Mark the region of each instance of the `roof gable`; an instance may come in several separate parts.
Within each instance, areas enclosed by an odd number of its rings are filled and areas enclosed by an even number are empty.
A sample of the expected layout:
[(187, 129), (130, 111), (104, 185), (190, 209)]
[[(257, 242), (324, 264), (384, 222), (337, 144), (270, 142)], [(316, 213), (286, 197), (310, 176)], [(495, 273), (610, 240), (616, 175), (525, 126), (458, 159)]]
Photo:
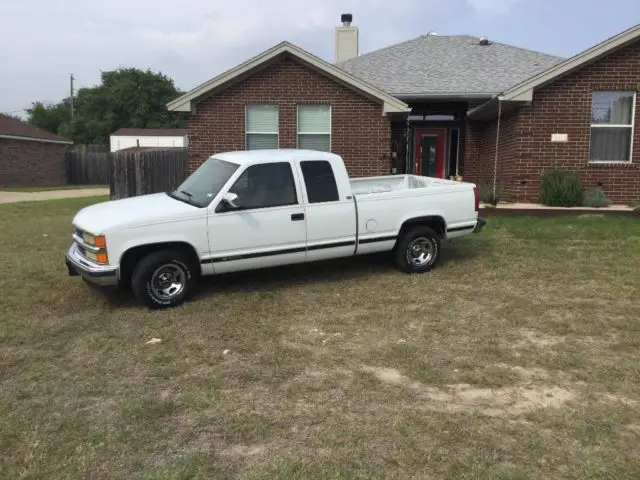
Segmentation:
[(335, 81), (352, 89), (367, 97), (380, 101), (383, 105), (383, 113), (406, 112), (410, 110), (408, 105), (370, 84), (288, 42), (283, 42), (202, 84), (178, 98), (167, 104), (168, 110), (194, 112), (196, 103), (206, 94), (211, 94), (225, 89), (261, 69), (265, 68), (281, 58), (289, 56), (303, 64), (321, 73)]
[(501, 95), (502, 100), (518, 100), (526, 97), (531, 100), (532, 91), (545, 85), (560, 77), (572, 72), (613, 52), (614, 51), (640, 39), (640, 25), (636, 25), (604, 41), (565, 60), (538, 74), (533, 76), (514, 86), (504, 91)]
[(636, 25), (545, 70), (503, 91), (484, 103), (468, 112), (468, 118), (480, 120), (497, 117), (499, 110), (499, 105), (509, 109), (532, 101), (534, 90), (541, 88), (606, 56), (640, 39), (640, 25)]
[(348, 72), (400, 98), (425, 97), (467, 97), (488, 98), (516, 83), (523, 80), (560, 62), (561, 58), (496, 42), (490, 42), (486, 45), (481, 44), (480, 38), (466, 35), (443, 36), (431, 34), (422, 36), (341, 62), (338, 66)]
[(35, 141), (49, 143), (73, 144), (73, 142), (61, 136), (44, 130), (12, 117), (6, 115), (0, 114), (0, 138)]

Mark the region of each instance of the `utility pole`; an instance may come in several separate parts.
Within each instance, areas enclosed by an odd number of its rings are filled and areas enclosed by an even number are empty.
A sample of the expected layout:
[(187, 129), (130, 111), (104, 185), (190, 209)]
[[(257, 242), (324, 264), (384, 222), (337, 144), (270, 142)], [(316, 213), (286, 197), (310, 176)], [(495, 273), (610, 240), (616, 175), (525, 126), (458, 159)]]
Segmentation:
[(73, 74), (70, 74), (70, 106), (71, 120), (73, 120), (74, 116), (74, 88), (73, 84), (74, 78)]

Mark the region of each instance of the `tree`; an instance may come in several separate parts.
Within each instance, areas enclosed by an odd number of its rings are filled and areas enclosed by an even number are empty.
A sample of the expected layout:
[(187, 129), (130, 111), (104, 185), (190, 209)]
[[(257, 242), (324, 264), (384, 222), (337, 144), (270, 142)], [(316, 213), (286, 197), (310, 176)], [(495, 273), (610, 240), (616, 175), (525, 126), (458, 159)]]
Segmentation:
[(102, 144), (108, 143), (109, 135), (119, 128), (177, 128), (186, 126), (186, 120), (176, 113), (167, 111), (166, 104), (182, 94), (175, 86), (173, 80), (162, 74), (133, 68), (123, 68), (112, 71), (102, 72), (100, 85), (93, 87), (80, 89), (74, 99), (74, 117), (71, 121), (69, 98), (53, 106), (45, 106), (37, 102), (29, 112), (29, 122), (41, 128), (68, 137), (76, 143), (85, 144), (97, 143)]
[(4, 116), (22, 121), (24, 120), (20, 117), (20, 116), (6, 112), (0, 112), (0, 116)]
[(67, 130), (70, 119), (70, 114), (69, 99), (66, 99), (59, 103), (51, 105), (46, 105), (41, 102), (33, 102), (31, 108), (27, 109), (28, 119), (28, 123), (47, 131), (58, 134), (64, 135), (65, 130)]

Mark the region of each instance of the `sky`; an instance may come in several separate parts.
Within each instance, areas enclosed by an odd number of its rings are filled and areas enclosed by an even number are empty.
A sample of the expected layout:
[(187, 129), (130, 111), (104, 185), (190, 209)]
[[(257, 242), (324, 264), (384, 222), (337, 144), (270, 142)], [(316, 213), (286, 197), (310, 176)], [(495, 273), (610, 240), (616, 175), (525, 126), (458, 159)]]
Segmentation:
[(353, 13), (354, 25), (359, 27), (360, 53), (365, 53), (433, 31), (443, 35), (467, 34), (487, 37), (491, 40), (565, 57), (575, 54), (640, 22), (640, 2), (636, 0), (465, 0), (237, 0), (233, 1), (213, 0), (3, 0), (0, 4), (0, 111), (22, 115), (33, 101), (56, 102), (69, 95), (69, 75), (73, 72), (76, 88), (93, 86), (100, 81), (100, 72), (121, 67), (136, 67), (161, 72), (174, 79), (178, 88), (186, 91), (284, 40), (288, 40), (330, 62), (334, 60), (334, 29), (340, 22), (340, 13)]

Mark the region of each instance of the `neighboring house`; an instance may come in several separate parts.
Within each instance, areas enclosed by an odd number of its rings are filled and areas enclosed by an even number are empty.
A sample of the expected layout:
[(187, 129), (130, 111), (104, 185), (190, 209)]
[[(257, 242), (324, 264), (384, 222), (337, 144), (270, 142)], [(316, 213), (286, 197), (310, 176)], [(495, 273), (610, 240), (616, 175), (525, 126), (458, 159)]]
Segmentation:
[(177, 147), (182, 148), (188, 146), (188, 129), (166, 128), (160, 128), (156, 129), (148, 128), (122, 128), (110, 135), (110, 151), (113, 152), (127, 148), (136, 147)]
[(189, 112), (190, 168), (195, 168), (211, 154), (227, 150), (294, 147), (333, 151), (342, 155), (352, 176), (410, 172), (439, 177), (462, 175), (465, 180), (499, 185), (508, 200), (538, 201), (538, 177), (543, 168), (555, 166), (579, 171), (586, 186), (601, 185), (614, 202), (640, 201), (640, 135), (635, 114), (640, 78), (640, 25), (630, 29), (568, 60), (495, 42), (484, 38), (429, 34), (358, 57), (358, 28), (350, 25), (351, 15), (343, 15), (343, 26), (336, 28), (336, 64), (331, 64), (285, 41), (194, 89), (168, 104), (169, 110)]
[(66, 153), (73, 142), (61, 136), (40, 129), (15, 118), (0, 114), (0, 185), (5, 186), (36, 185), (59, 185), (67, 183), (67, 166)]

